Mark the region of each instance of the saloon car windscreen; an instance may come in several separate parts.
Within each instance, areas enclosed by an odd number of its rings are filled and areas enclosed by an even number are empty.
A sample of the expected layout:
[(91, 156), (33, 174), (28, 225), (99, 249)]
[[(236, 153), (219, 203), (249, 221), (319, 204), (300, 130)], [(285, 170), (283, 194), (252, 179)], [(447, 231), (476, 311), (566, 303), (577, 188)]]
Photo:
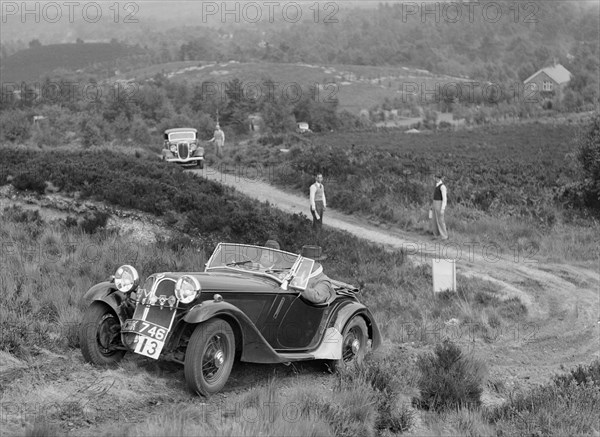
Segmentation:
[(168, 136), (170, 141), (187, 140), (194, 140), (195, 138), (195, 134), (191, 132), (182, 132), (178, 133), (172, 133)]

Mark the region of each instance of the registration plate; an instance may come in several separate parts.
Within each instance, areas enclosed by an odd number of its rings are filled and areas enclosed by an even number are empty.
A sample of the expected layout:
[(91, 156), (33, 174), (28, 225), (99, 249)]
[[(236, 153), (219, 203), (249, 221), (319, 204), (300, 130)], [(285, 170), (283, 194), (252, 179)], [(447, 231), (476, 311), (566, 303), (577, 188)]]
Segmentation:
[(138, 341), (134, 350), (134, 352), (154, 359), (158, 359), (161, 352), (164, 346), (164, 341), (159, 341), (142, 335), (138, 335)]
[(165, 344), (166, 338), (171, 328), (176, 312), (167, 308), (162, 308), (153, 306), (149, 307), (142, 305), (138, 305), (135, 311), (132, 319), (126, 320), (122, 328), (122, 332), (137, 334), (135, 345), (134, 352), (154, 359), (158, 359)]

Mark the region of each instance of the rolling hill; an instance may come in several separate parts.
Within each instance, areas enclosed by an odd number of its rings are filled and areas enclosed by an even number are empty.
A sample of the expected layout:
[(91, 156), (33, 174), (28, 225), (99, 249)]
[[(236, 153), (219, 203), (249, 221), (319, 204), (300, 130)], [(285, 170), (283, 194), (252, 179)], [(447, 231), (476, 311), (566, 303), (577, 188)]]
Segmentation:
[(117, 59), (126, 57), (136, 54), (136, 50), (117, 43), (76, 43), (74, 44), (56, 44), (33, 47), (18, 52), (6, 58), (0, 68), (0, 74), (4, 83), (38, 80), (42, 76), (57, 70), (77, 70), (96, 65), (104, 65), (111, 66), (113, 70)]
[(263, 83), (268, 78), (278, 83), (274, 93), (285, 93), (289, 99), (294, 99), (294, 84), (303, 88), (315, 84), (320, 85), (320, 96), (321, 100), (338, 98), (339, 108), (357, 114), (363, 109), (367, 109), (379, 104), (386, 98), (400, 97), (403, 88), (418, 91), (433, 88), (434, 84), (443, 84), (463, 81), (468, 79), (433, 74), (425, 70), (403, 67), (347, 65), (317, 65), (302, 63), (249, 62), (243, 63), (232, 61), (221, 63), (210, 63), (195, 61), (185, 61), (160, 64), (132, 71), (116, 77), (118, 79), (142, 81), (150, 79), (157, 74), (162, 74), (172, 80), (186, 82), (192, 84), (200, 84), (205, 81), (213, 83), (222, 93), (228, 81), (237, 78), (248, 85), (248, 89), (258, 85), (264, 94), (270, 91)]

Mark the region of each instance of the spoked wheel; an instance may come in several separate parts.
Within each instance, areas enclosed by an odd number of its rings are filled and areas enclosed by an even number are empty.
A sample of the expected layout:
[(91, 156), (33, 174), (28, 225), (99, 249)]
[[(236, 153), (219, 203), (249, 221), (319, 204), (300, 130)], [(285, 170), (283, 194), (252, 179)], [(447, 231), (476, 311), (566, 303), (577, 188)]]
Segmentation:
[(345, 327), (342, 337), (342, 358), (331, 362), (332, 371), (338, 370), (354, 364), (358, 364), (362, 362), (367, 351), (368, 342), (369, 340), (367, 327), (363, 318), (359, 316), (355, 316)]
[(82, 353), (85, 360), (96, 365), (105, 366), (109, 366), (117, 364), (123, 357), (125, 350), (118, 348), (121, 346), (120, 335), (121, 327), (119, 319), (107, 305), (99, 302), (94, 302), (88, 308), (85, 313), (80, 329), (80, 344)]
[(231, 371), (235, 355), (235, 338), (230, 325), (226, 321), (219, 319), (213, 319), (197, 326), (192, 334), (187, 348), (184, 365), (185, 378), (190, 389), (195, 392), (207, 397), (220, 391), (226, 383)]

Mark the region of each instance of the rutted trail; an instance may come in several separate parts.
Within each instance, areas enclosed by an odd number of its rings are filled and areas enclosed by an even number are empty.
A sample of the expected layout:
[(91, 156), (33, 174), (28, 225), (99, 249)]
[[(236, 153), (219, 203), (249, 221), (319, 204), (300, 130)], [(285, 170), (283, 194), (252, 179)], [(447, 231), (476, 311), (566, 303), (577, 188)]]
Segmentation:
[[(536, 329), (530, 329), (529, 336), (497, 342), (483, 349), (491, 354), (489, 361), (498, 377), (519, 377), (540, 382), (562, 364), (568, 366), (587, 361), (598, 355), (600, 292), (600, 260), (591, 268), (567, 264), (547, 263), (534, 260), (515, 259), (509, 256), (498, 256), (492, 261), (480, 252), (473, 251), (457, 261), (457, 272), (467, 277), (475, 277), (493, 282), (500, 286), (505, 298), (516, 297), (528, 308), (530, 319)], [(339, 229), (393, 250), (404, 249), (414, 262), (421, 263), (430, 262), (431, 257), (440, 256), (440, 245), (426, 236), (408, 232), (392, 227), (385, 229), (379, 228), (365, 220), (327, 208), (324, 225)], [(285, 192), (262, 181), (219, 172), (211, 168), (193, 171), (199, 176), (233, 187), (244, 194), (261, 201), (266, 201), (284, 211), (309, 215), (308, 194), (304, 197)]]
[[(597, 308), (600, 289), (600, 263), (596, 271), (570, 265), (544, 264), (535, 260), (516, 260), (505, 257), (484, 258), (480, 252), (472, 251), (466, 255), (469, 249), (465, 248), (463, 259), (456, 263), (458, 271), (467, 276), (474, 276), (503, 285), (507, 297), (517, 296), (527, 305), (532, 316), (540, 317), (548, 313), (548, 309), (543, 307), (544, 297), (526, 284), (546, 289), (546, 294), (550, 290), (565, 303), (579, 303), (579, 306), (591, 305), (587, 308)], [(393, 227), (383, 230), (362, 219), (328, 208), (325, 215), (325, 225), (346, 231), (358, 237), (396, 250), (403, 249), (412, 256), (414, 262), (425, 262), (430, 258), (440, 254), (440, 245), (424, 235), (409, 233)], [(285, 192), (260, 180), (244, 178), (234, 174), (221, 173), (211, 168), (193, 171), (197, 175), (231, 187), (259, 201), (267, 201), (279, 209), (292, 213), (300, 213), (308, 216), (308, 195), (304, 198), (295, 194)], [(448, 251), (443, 253), (452, 254), (452, 247)]]

